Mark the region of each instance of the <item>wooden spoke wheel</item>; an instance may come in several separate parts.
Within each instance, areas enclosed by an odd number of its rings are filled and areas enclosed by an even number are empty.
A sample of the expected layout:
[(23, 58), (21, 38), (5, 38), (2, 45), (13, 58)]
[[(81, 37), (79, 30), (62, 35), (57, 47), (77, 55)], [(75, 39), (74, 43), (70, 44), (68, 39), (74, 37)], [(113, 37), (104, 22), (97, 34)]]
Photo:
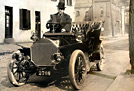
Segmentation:
[(11, 61), (8, 66), (7, 73), (8, 73), (8, 77), (11, 83), (15, 86), (20, 86), (25, 84), (29, 77), (27, 73), (25, 72), (24, 61), (20, 61), (12, 60)]

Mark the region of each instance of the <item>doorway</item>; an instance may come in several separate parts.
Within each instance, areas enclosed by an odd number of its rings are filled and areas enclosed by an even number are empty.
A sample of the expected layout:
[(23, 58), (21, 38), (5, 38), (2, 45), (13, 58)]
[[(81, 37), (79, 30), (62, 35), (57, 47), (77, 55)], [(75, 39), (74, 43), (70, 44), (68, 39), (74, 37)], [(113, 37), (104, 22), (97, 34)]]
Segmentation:
[(41, 26), (40, 15), (40, 11), (35, 11), (35, 32), (37, 33), (37, 37), (40, 38), (41, 38)]
[(6, 6), (5, 7), (5, 38), (12, 38), (13, 30), (12, 32), (13, 28), (12, 30), (13, 26), (13, 11), (12, 7)]

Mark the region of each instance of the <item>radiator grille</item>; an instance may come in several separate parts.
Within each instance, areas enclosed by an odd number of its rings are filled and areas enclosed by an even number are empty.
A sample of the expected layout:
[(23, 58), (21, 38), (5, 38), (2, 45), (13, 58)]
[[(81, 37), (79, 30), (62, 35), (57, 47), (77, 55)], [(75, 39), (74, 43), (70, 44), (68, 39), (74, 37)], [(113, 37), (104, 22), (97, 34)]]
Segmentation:
[(52, 55), (58, 51), (58, 49), (50, 40), (49, 42), (41, 43), (35, 43), (31, 48), (31, 53), (32, 61), (38, 66), (47, 66), (52, 64), (51, 57)]

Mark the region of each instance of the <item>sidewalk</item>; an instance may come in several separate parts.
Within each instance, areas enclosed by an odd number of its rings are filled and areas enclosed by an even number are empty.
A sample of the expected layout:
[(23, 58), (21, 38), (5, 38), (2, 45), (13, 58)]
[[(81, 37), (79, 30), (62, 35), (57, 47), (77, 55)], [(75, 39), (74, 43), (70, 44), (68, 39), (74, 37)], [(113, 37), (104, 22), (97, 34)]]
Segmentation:
[[(14, 52), (15, 51), (17, 51), (20, 47), (21, 49), (21, 46), (27, 47), (29, 47), (33, 44), (31, 43), (19, 43), (15, 44), (0, 44), (0, 55), (10, 54)], [(22, 45), (20, 46), (18, 45)]]
[[(131, 65), (129, 64), (130, 65), (126, 65), (126, 70), (125, 68), (126, 72), (124, 72), (118, 75), (116, 78), (107, 89), (106, 91), (134, 91), (134, 74), (132, 74), (131, 75), (130, 70), (127, 69), (131, 69)], [(105, 41), (104, 45), (105, 44), (106, 44), (110, 42), (111, 43), (112, 42), (111, 39), (113, 39), (113, 40), (117, 38), (124, 39), (128, 39), (128, 35), (124, 35), (126, 36), (117, 36), (113, 37), (109, 36), (107, 37), (103, 37), (103, 38)], [(128, 61), (130, 60), (125, 60)]]
[(118, 75), (117, 77), (106, 91), (134, 91), (134, 74), (120, 74), (122, 75)]

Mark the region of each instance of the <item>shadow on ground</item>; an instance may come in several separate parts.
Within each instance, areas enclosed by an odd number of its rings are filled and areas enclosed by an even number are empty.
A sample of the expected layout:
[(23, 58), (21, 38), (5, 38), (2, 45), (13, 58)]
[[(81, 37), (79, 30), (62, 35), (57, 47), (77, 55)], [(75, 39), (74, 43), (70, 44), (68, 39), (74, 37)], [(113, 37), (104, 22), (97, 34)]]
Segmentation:
[(69, 91), (73, 90), (74, 91), (73, 87), (72, 86), (68, 77), (60, 77), (62, 78), (58, 77), (56, 80), (56, 78), (48, 82), (39, 82), (34, 84), (37, 86), (43, 88), (48, 87), (52, 85), (53, 85), (59, 88), (60, 89), (65, 90), (69, 90)]
[[(65, 76), (57, 74), (53, 77), (51, 77), (47, 79), (42, 79), (45, 77), (40, 77), (34, 76), (28, 80), (29, 81), (25, 84), (28, 84), (32, 86), (36, 86), (40, 88), (46, 88), (50, 86), (55, 86), (59, 88), (60, 89), (65, 90), (69, 90), (69, 91), (73, 90), (74, 91), (74, 90), (71, 84), (68, 76)], [(3, 78), (1, 82), (2, 86), (3, 86), (7, 88), (16, 88), (15, 86), (11, 84), (7, 76), (5, 76), (4, 79)], [(16, 89), (20, 88), (22, 87), (16, 87), (18, 88)]]

